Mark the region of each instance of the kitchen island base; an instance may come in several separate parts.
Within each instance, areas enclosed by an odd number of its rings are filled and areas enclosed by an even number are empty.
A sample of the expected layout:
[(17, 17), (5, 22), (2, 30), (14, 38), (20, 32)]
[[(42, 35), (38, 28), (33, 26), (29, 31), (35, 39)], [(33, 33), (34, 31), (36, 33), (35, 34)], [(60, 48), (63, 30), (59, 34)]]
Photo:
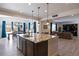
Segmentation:
[(57, 46), (58, 48), (57, 43), (57, 38), (55, 37), (56, 38), (51, 38), (51, 39), (39, 42), (36, 43), (27, 39), (28, 38), (23, 38), (23, 37), (18, 35), (18, 45), (17, 45), (19, 50), (23, 53), (24, 56), (49, 56), (57, 54)]

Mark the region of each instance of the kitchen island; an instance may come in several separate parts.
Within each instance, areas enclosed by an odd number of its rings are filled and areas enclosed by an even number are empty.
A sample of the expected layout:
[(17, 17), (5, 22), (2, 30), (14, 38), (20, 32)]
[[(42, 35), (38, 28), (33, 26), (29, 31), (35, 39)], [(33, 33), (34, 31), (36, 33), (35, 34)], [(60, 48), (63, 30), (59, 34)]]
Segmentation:
[(57, 40), (57, 36), (53, 36), (46, 34), (32, 34), (32, 36), (28, 36), (25, 34), (18, 34), (17, 37), (18, 38), (17, 42), (17, 46), (20, 51), (26, 56), (47, 56), (56, 55), (57, 53), (57, 46), (58, 48)]

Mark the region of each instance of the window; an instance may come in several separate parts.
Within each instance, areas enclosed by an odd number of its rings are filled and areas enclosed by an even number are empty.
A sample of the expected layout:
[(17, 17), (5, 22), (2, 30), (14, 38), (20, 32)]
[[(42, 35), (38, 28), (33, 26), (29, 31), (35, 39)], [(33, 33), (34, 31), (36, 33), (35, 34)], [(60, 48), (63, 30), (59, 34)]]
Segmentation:
[(56, 24), (52, 24), (52, 31), (56, 31)]

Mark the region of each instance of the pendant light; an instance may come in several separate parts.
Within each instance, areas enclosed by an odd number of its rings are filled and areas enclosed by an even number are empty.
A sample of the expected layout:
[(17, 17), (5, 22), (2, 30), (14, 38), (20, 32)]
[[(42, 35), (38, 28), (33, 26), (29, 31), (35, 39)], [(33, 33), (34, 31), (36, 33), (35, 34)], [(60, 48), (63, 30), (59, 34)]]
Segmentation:
[[(39, 20), (39, 11), (40, 7), (38, 7), (38, 22)], [(40, 24), (39, 21), (38, 24)]]
[[(34, 11), (32, 9), (32, 26), (33, 24), (33, 15)], [(33, 26), (32, 29), (33, 31)]]
[[(47, 23), (45, 24), (49, 25), (50, 23), (49, 19), (48, 18), (49, 14), (48, 13), (49, 9), (48, 11), (49, 7), (49, 4), (47, 3), (46, 2), (47, 6)], [(49, 34), (50, 36), (50, 32), (49, 30)]]
[[(40, 24), (40, 23), (39, 14), (40, 16), (39, 11), (40, 7), (36, 8), (38, 9), (38, 24)], [(40, 39), (39, 40), (40, 42)]]
[(33, 21), (33, 15), (34, 11), (32, 9), (32, 23)]
[(49, 24), (48, 15), (48, 6), (49, 8), (48, 3), (46, 3), (47, 5), (47, 26)]
[(29, 7), (31, 4), (32, 3), (28, 3)]

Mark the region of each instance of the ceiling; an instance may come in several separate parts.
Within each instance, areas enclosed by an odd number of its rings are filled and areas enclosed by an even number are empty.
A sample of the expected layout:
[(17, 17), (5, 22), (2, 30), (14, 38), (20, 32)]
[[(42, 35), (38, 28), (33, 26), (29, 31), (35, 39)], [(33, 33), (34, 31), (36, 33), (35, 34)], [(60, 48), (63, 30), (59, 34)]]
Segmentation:
[[(47, 13), (45, 11), (47, 7), (48, 6), (44, 3), (33, 3), (30, 5), (27, 4), (29, 3), (0, 3), (0, 14), (2, 14), (14, 16), (18, 16), (28, 18), (32, 18), (32, 9), (34, 11), (33, 15), (34, 13), (34, 19), (38, 19), (38, 11), (37, 7), (40, 7), (39, 14), (40, 14), (39, 17), (41, 19), (46, 18)], [(74, 9), (78, 9), (79, 8), (79, 4), (77, 3), (49, 3), (48, 13), (49, 17), (53, 17), (51, 16), (58, 14), (59, 17), (62, 13), (62, 15), (66, 15), (67, 14), (67, 11), (74, 10)], [(71, 12), (70, 14), (72, 15)], [(64, 13), (65, 11), (66, 13)], [(68, 11), (68, 13), (69, 13), (69, 12)], [(62, 16), (61, 15), (61, 17), (62, 17)]]

